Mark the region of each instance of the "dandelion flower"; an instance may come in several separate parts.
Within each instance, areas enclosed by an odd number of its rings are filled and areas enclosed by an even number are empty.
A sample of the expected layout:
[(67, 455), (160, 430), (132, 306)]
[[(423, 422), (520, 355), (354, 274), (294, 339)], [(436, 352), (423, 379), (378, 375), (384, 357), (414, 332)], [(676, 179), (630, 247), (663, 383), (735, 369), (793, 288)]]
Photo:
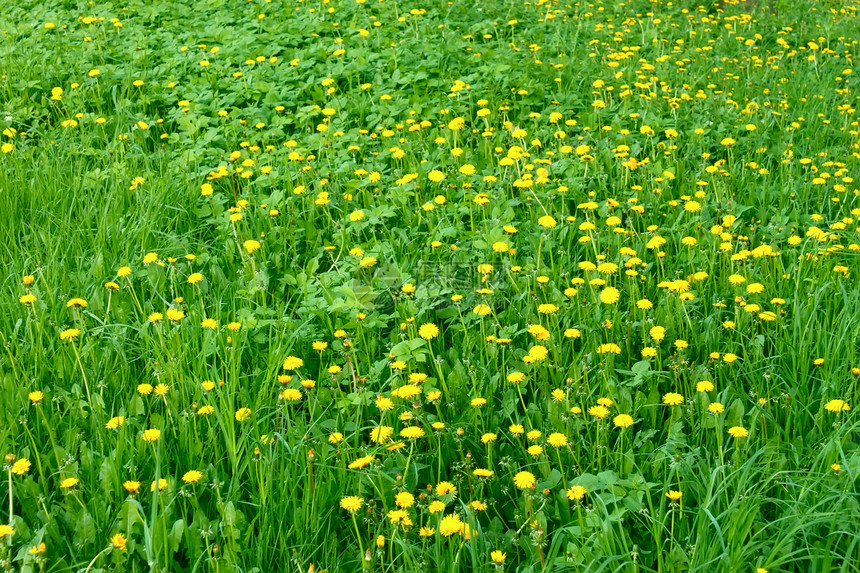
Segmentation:
[(518, 488), (523, 489), (531, 489), (535, 487), (536, 480), (534, 475), (530, 472), (526, 471), (519, 471), (514, 477), (514, 483)]
[(27, 458), (22, 458), (15, 461), (10, 470), (13, 474), (20, 476), (26, 474), (29, 470), (32, 464)]
[(426, 340), (431, 340), (437, 337), (439, 333), (439, 328), (433, 323), (425, 323), (420, 326), (418, 332), (420, 337)]
[(70, 328), (65, 330), (60, 333), (60, 340), (66, 340), (71, 341), (81, 334), (81, 330), (76, 328)]
[(442, 518), (439, 525), (439, 531), (443, 536), (448, 537), (462, 532), (464, 528), (464, 524), (458, 514), (452, 514)]
[(154, 442), (159, 439), (161, 434), (160, 430), (156, 429), (146, 429), (142, 435), (142, 439), (147, 442)]
[(126, 549), (127, 540), (122, 534), (118, 533), (111, 537), (111, 544), (114, 549), (122, 551)]
[(600, 292), (600, 300), (605, 304), (613, 304), (617, 303), (620, 297), (620, 294), (617, 288), (611, 287), (607, 287)]
[(589, 407), (588, 412), (589, 414), (599, 419), (601, 419), (605, 417), (609, 414), (609, 410), (604, 406), (600, 405)]
[(732, 437), (736, 438), (740, 438), (747, 437), (749, 434), (748, 430), (740, 426), (736, 426), (729, 428), (728, 432)]
[(365, 467), (374, 461), (375, 457), (371, 455), (367, 456), (361, 457), (349, 464), (348, 469), (361, 469)]
[(424, 430), (418, 426), (409, 426), (400, 431), (400, 437), (411, 439), (416, 439), (424, 436), (425, 434)]
[(825, 410), (836, 413), (845, 410), (851, 410), (847, 403), (840, 399), (835, 399), (828, 401), (825, 405)]
[(415, 498), (414, 495), (408, 492), (401, 492), (395, 495), (395, 503), (398, 507), (403, 508), (407, 508), (411, 507), (414, 503)]
[(574, 501), (579, 501), (583, 499), (587, 492), (587, 490), (585, 487), (578, 485), (574, 485), (565, 492), (569, 500)]
[(187, 472), (183, 475), (182, 480), (186, 483), (197, 483), (202, 477), (202, 473), (196, 470), (192, 470)]
[(349, 496), (341, 498), (341, 499), (339, 504), (341, 508), (347, 511), (351, 514), (353, 514), (358, 511), (362, 507), (364, 502), (362, 498), (357, 496)]
[(60, 484), (60, 488), (65, 489), (71, 489), (79, 483), (79, 479), (74, 477), (70, 477), (62, 480)]

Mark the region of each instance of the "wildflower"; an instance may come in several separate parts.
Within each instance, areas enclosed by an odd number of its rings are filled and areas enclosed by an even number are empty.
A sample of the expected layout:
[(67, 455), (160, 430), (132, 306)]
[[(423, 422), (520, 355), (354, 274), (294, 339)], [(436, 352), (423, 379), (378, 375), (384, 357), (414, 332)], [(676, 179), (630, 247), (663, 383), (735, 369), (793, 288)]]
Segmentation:
[(408, 508), (414, 504), (415, 496), (408, 492), (401, 492), (395, 495), (395, 503), (398, 507), (403, 508)]
[(547, 443), (554, 447), (562, 447), (567, 445), (568, 441), (566, 436), (561, 433), (556, 432), (549, 435), (547, 439)]
[(254, 240), (251, 239), (244, 241), (243, 246), (248, 254), (252, 254), (261, 248), (261, 242)]
[(439, 333), (439, 328), (435, 324), (431, 323), (425, 323), (420, 326), (418, 332), (421, 337), (426, 340), (431, 340), (437, 337)]
[(508, 382), (516, 384), (525, 380), (526, 375), (521, 372), (511, 372), (507, 377)]
[(446, 537), (448, 537), (462, 532), (464, 528), (464, 524), (458, 514), (452, 514), (442, 518), (439, 525), (439, 532)]
[(168, 320), (175, 322), (185, 318), (185, 314), (183, 311), (176, 309), (168, 309), (166, 313)]
[(7, 536), (11, 536), (15, 533), (15, 529), (10, 525), (4, 524), (0, 524), (0, 539)]
[(825, 410), (836, 413), (837, 412), (850, 410), (849, 404), (840, 399), (835, 399), (828, 401), (825, 405)]
[(349, 464), (348, 469), (361, 469), (365, 467), (374, 461), (375, 457), (371, 455), (367, 456), (361, 457)]
[(147, 442), (154, 442), (159, 439), (161, 434), (160, 430), (156, 429), (146, 429), (142, 435), (142, 439)]
[(455, 494), (457, 490), (455, 486), (451, 482), (444, 481), (437, 484), (436, 489), (436, 493), (440, 496), (444, 496), (450, 493)]
[(617, 303), (620, 297), (620, 294), (617, 288), (611, 287), (603, 289), (600, 293), (600, 300), (605, 304), (613, 304)]
[(675, 502), (679, 501), (683, 495), (681, 491), (675, 490), (670, 490), (664, 495), (672, 501)]
[(23, 304), (31, 304), (37, 300), (37, 298), (32, 294), (25, 294), (19, 298), (19, 302)]
[(60, 488), (65, 489), (70, 489), (77, 485), (80, 480), (74, 477), (70, 477), (62, 480), (60, 484)]
[(601, 419), (605, 417), (609, 414), (609, 410), (604, 406), (600, 405), (589, 407), (588, 412), (589, 414), (599, 419)]
[(585, 487), (578, 485), (574, 485), (565, 492), (569, 500), (574, 501), (581, 501), (587, 493), (587, 489)]
[(123, 483), (123, 487), (128, 493), (135, 494), (139, 492), (140, 482), (130, 480)]
[(535, 487), (536, 480), (534, 475), (530, 472), (526, 471), (519, 471), (514, 477), (514, 482), (517, 487), (521, 489), (531, 489)]
[(499, 550), (495, 550), (491, 552), (491, 560), (495, 563), (500, 564), (504, 562), (506, 558), (506, 553)]
[(557, 225), (557, 221), (552, 217), (548, 215), (544, 215), (538, 219), (538, 224), (542, 227), (549, 229), (554, 227)]
[(400, 436), (404, 438), (414, 439), (419, 438), (424, 436), (425, 434), (423, 429), (417, 426), (412, 426), (404, 428), (400, 433)]
[(708, 381), (701, 381), (697, 383), (696, 390), (700, 392), (706, 393), (714, 390), (714, 386), (712, 382)]
[(473, 312), (479, 316), (485, 316), (491, 313), (491, 308), (487, 305), (483, 304), (479, 304), (474, 307)]
[(303, 360), (294, 356), (289, 356), (284, 360), (283, 367), (284, 370), (295, 370), (303, 366)]
[(747, 437), (749, 434), (748, 430), (740, 426), (734, 426), (729, 429), (728, 432), (732, 437), (736, 438), (740, 438)]
[(251, 413), (251, 409), (246, 407), (236, 410), (235, 417), (236, 421), (242, 422), (246, 420), (250, 417)]
[(66, 340), (71, 341), (81, 334), (81, 330), (76, 328), (70, 328), (65, 330), (60, 333), (60, 340)]
[(295, 402), (301, 400), (302, 395), (299, 389), (289, 388), (284, 390), (281, 394), (281, 398), (286, 401), (291, 402)]
[(38, 405), (44, 398), (43, 392), (39, 391), (33, 391), (28, 394), (28, 398), (34, 405)]
[(681, 394), (675, 393), (668, 393), (663, 396), (663, 403), (672, 406), (680, 405), (684, 402), (684, 398)]
[(626, 428), (631, 426), (634, 422), (632, 416), (625, 414), (619, 414), (613, 418), (613, 424), (617, 427), (622, 428)]
[(13, 464), (10, 471), (14, 474), (20, 476), (26, 474), (29, 470), (32, 464), (28, 459), (24, 458), (20, 458)]
[(182, 480), (186, 483), (197, 483), (201, 479), (203, 474), (200, 471), (192, 470), (187, 472), (183, 475)]
[(127, 540), (122, 534), (118, 533), (111, 537), (111, 544), (113, 548), (121, 551), (126, 550)]
[(355, 496), (342, 497), (339, 504), (341, 508), (346, 510), (351, 514), (353, 514), (359, 510), (363, 506), (364, 501), (361, 497)]
[(433, 514), (442, 512), (445, 508), (445, 503), (439, 500), (435, 500), (429, 504), (428, 509), (429, 513)]
[(715, 414), (722, 413), (724, 410), (724, 405), (718, 402), (714, 402), (710, 404), (709, 403), (708, 410), (709, 412)]
[(107, 423), (105, 427), (108, 429), (112, 429), (116, 430), (117, 429), (124, 425), (125, 421), (125, 417), (121, 416), (112, 417)]

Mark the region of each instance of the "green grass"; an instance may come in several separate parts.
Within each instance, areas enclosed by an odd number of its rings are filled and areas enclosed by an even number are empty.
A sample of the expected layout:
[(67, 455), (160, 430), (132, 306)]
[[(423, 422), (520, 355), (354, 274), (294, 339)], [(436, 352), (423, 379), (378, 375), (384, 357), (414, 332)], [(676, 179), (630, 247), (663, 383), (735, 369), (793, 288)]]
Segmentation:
[(860, 571), (860, 418), (856, 415), (860, 329), (857, 85), (858, 2), (494, 2), (305, 1), (95, 2), (9, 2), (0, 7), (0, 448), (0, 570), (29, 572), (510, 571)]

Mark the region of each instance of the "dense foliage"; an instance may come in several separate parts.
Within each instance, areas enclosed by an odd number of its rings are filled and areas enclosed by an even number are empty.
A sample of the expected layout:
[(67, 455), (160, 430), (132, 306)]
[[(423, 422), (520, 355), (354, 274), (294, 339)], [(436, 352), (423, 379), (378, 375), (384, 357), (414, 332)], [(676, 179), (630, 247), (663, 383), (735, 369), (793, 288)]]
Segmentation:
[(860, 571), (860, 517), (857, 394), (860, 331), (857, 73), (858, 1), (581, 1), (225, 0), (20, 0), (0, 4), (0, 281), (0, 569), (7, 571), (523, 571)]

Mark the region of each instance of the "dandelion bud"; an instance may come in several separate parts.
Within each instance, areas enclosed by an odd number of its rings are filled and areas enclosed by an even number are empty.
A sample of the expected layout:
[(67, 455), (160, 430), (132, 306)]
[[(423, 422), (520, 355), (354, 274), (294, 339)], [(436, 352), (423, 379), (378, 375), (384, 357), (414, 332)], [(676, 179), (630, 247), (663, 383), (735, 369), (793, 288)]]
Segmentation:
[(23, 277), (23, 284), (26, 286), (31, 286), (34, 282), (35, 278), (31, 275), (27, 275)]
[(376, 539), (376, 546), (379, 548), (384, 548), (385, 544), (385, 539), (383, 535), (378, 535)]

